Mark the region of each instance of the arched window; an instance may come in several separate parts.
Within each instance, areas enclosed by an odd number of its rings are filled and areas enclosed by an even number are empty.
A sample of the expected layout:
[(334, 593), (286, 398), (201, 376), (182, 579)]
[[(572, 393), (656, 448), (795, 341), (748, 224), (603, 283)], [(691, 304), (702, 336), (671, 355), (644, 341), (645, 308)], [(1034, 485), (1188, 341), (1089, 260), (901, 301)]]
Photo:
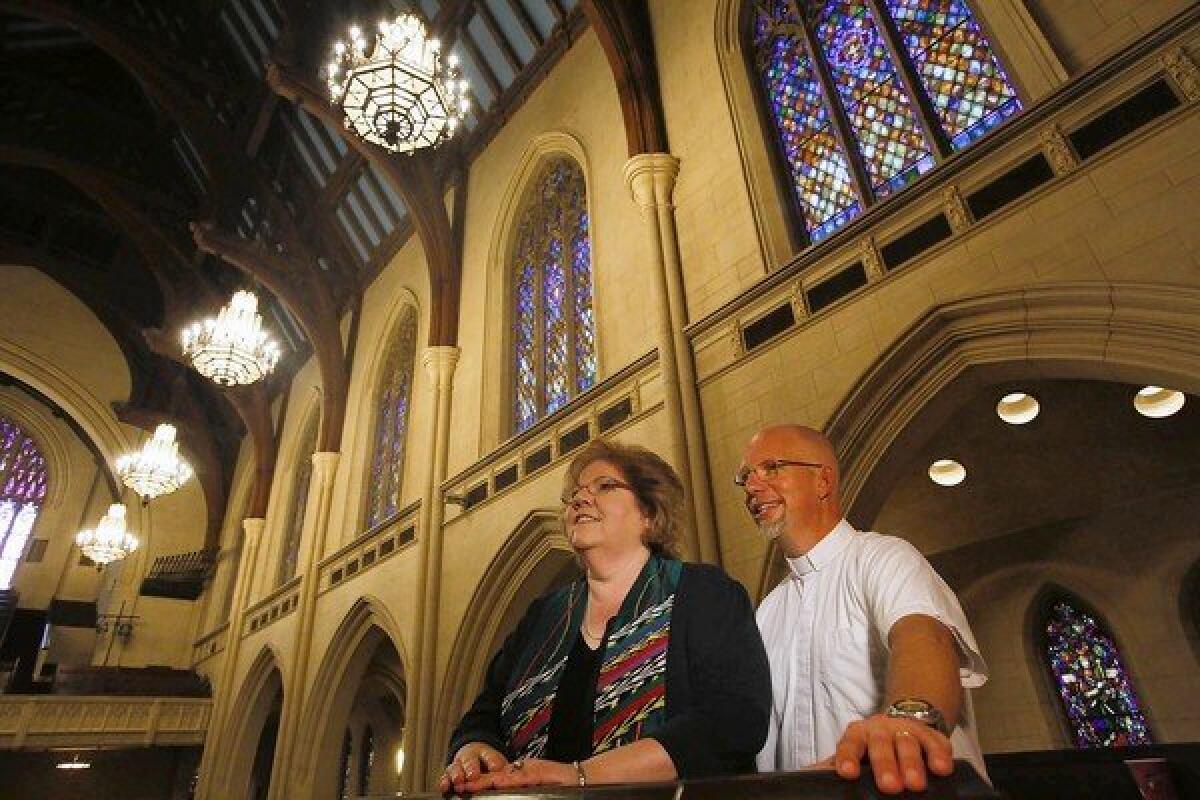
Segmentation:
[(596, 363), (589, 226), (584, 177), (577, 163), (564, 157), (547, 164), (534, 183), (520, 219), (512, 263), (514, 360), (513, 425), (518, 432), (566, 404), (571, 398), (589, 389), (596, 381)]
[(359, 795), (365, 795), (369, 793), (370, 778), (374, 763), (375, 753), (375, 742), (372, 728), (368, 725), (364, 730), (358, 767), (358, 782), (357, 791)]
[(416, 331), (416, 315), (413, 308), (406, 307), (396, 327), (385, 362), (380, 385), (376, 397), (373, 453), (368, 484), (368, 500), (366, 524), (369, 529), (388, 519), (399, 511), (404, 462), (406, 436), (408, 427), (414, 362)]
[(1153, 743), (1146, 720), (1129, 675), (1113, 638), (1095, 617), (1079, 608), (1075, 602), (1059, 596), (1045, 605), (1041, 624), (1042, 652), (1053, 683), (1061, 700), (1077, 748), (1117, 747)]
[(352, 788), (351, 777), (353, 746), (353, 739), (351, 731), (348, 727), (344, 733), (339, 765), (339, 784), (337, 794), (338, 800), (348, 800)]
[(45, 460), (33, 439), (11, 420), (0, 416), (0, 589), (11, 589), (13, 576), (46, 495), (47, 481)]
[(293, 492), (288, 516), (282, 540), (276, 585), (281, 585), (295, 577), (307, 502), (312, 473), (312, 455), (316, 447), (317, 427), (319, 415), (313, 412), (302, 435), (296, 453), (293, 482)]
[(944, 157), (968, 145), (1020, 109), (1020, 101), (965, 0), (755, 0), (751, 4), (750, 36), (756, 76), (763, 92), (796, 207), (810, 242), (820, 240), (879, 200), (904, 187)]

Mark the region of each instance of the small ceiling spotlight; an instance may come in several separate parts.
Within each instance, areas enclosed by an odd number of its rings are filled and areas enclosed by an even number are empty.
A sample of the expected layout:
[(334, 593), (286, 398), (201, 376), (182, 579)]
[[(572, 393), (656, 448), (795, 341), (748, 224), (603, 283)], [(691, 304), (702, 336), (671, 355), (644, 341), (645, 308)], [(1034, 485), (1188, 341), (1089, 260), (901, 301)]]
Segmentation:
[(954, 486), (960, 484), (965, 478), (967, 473), (965, 467), (957, 461), (950, 459), (940, 459), (933, 462), (928, 471), (930, 479), (935, 483), (942, 486)]
[(1185, 403), (1185, 395), (1179, 391), (1156, 386), (1147, 386), (1137, 392), (1134, 399), (1134, 406), (1138, 413), (1149, 418), (1163, 418), (1173, 415), (1182, 409)]
[(996, 411), (999, 417), (1008, 424), (1017, 425), (1025, 424), (1036, 418), (1040, 411), (1040, 406), (1036, 398), (1028, 394), (1020, 392), (1005, 394), (996, 406)]

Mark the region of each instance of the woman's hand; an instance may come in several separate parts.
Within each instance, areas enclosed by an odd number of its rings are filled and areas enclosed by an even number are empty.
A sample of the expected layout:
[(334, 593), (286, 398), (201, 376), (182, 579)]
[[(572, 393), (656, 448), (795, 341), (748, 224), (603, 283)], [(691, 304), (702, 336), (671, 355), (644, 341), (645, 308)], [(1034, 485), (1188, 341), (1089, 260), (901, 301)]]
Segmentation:
[(493, 789), (515, 788), (552, 785), (561, 786), (575, 786), (578, 781), (578, 773), (572, 764), (533, 758), (515, 760), (500, 771), (491, 771), (477, 775), (474, 780), (467, 781), (461, 788), (455, 783), (455, 791), (471, 793)]
[(480, 791), (473, 785), (483, 777), (498, 773), (509, 765), (507, 758), (492, 746), (481, 742), (470, 742), (459, 749), (439, 780), (439, 790), (446, 794), (452, 789), (457, 793)]

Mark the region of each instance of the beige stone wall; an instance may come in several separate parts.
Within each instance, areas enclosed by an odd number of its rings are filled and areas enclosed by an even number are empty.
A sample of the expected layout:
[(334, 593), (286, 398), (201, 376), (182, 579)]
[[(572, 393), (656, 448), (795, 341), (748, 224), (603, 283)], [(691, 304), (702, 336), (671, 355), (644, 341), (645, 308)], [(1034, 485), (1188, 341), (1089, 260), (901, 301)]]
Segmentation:
[(1200, 670), (1187, 636), (1188, 622), (1180, 618), (1182, 580), (1187, 571), (1200, 557), (1193, 521), (1200, 510), (1200, 492), (1193, 488), (1169, 494), (1151, 494), (1133, 503), (1094, 517), (1016, 533), (986, 544), (987, 571), (979, 569), (983, 548), (976, 546), (938, 556), (937, 565), (946, 573), (965, 568), (974, 578), (956, 587), (990, 669), (989, 683), (973, 694), (978, 726), (985, 753), (1072, 747), (1058, 698), (1053, 691), (1036, 647), (1036, 602), (1047, 585), (1070, 591), (1103, 617), (1118, 644), (1145, 709), (1155, 740), (1163, 742), (1194, 741), (1200, 731), (1200, 716), (1192, 699), (1200, 689)]
[(1082, 72), (1155, 28), (1191, 6), (1189, 0), (1026, 0), (1031, 13), (1051, 42), (1055, 51), (1072, 73)]

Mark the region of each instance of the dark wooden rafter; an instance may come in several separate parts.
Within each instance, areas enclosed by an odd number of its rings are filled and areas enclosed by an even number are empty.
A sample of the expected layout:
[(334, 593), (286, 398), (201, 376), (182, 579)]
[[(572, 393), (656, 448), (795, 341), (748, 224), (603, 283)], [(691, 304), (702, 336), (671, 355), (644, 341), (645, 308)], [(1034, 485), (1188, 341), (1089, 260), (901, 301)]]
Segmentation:
[(502, 95), (504, 88), (500, 81), (479, 49), (471, 36), (461, 36), (460, 42), (484, 79), (493, 95), (498, 98)]
[(532, 43), (535, 49), (540, 48), (543, 43), (543, 40), (533, 20), (528, 11), (520, 0), (506, 0), (507, 5), (513, 15), (517, 20), (524, 33)]
[[(457, 340), (458, 316), (461, 268), (453, 242), (450, 221), (443, 203), (443, 186), (432, 164), (426, 158), (394, 155), (381, 147), (345, 132), (344, 137), (347, 144), (373, 165), (382, 176), (389, 181), (405, 204), (414, 228), (423, 246), (430, 275), (432, 306), (429, 344), (436, 345), (454, 345)], [(322, 93), (294, 70), (278, 63), (271, 63), (267, 70), (267, 82), (282, 96), (301, 105), (303, 109), (337, 131), (344, 131), (341, 118)]]
[(486, 28), (496, 43), (501, 53), (514, 75), (518, 74), (523, 70), (519, 57), (484, 0), (475, 0), (476, 15), (482, 20)]
[(582, 9), (598, 38), (612, 71), (621, 106), (630, 156), (646, 153), (668, 152), (666, 127), (659, 86), (649, 11), (646, 3), (623, 0), (581, 0)]

